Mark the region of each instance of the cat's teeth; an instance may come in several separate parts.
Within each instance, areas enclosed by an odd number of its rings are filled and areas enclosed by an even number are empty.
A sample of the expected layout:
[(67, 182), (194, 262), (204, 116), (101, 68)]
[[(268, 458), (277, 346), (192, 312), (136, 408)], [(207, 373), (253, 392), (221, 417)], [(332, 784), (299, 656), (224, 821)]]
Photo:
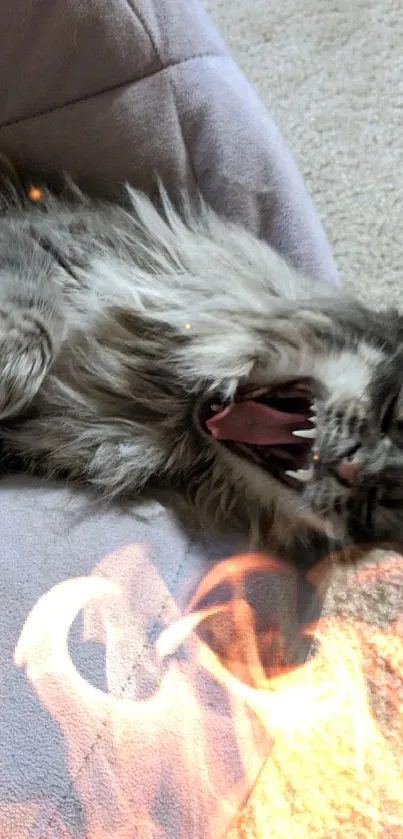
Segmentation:
[(306, 483), (312, 479), (314, 474), (313, 468), (309, 467), (308, 469), (300, 469), (296, 471), (289, 470), (285, 472), (286, 475), (299, 481), (303, 483)]
[(295, 436), (303, 438), (314, 439), (316, 436), (316, 432), (317, 434), (316, 428), (311, 428), (313, 429), (302, 429), (294, 431), (291, 433)]

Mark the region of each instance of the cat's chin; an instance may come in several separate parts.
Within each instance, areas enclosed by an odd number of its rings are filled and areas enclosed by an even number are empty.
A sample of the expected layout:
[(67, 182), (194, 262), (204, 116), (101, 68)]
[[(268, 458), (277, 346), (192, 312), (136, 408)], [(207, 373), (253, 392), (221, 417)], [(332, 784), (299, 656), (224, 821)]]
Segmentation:
[[(278, 544), (282, 549), (288, 545), (292, 547), (296, 539), (305, 542), (308, 534), (316, 533), (322, 535), (327, 543), (346, 543), (347, 535), (344, 520), (319, 503), (315, 503), (322, 478), (318, 477), (316, 467), (310, 480), (299, 480), (295, 478), (291, 481), (286, 480), (278, 473), (273, 475), (273, 470), (264, 469), (248, 458), (238, 456), (229, 447), (220, 445), (221, 460), (227, 474), (231, 474), (235, 492), (241, 490), (242, 497), (250, 503), (252, 518), (254, 507), (271, 510), (272, 517), (270, 527), (270, 545)], [(264, 532), (260, 547), (268, 548)]]

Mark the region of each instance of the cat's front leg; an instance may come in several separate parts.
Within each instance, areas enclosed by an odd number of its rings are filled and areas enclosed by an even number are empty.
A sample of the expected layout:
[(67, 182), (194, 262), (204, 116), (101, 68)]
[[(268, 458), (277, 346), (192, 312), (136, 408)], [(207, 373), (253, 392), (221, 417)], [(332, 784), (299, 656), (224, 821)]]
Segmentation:
[(10, 234), (5, 225), (0, 231), (0, 420), (17, 414), (30, 403), (38, 391), (62, 343), (65, 331), (60, 284), (55, 275), (61, 270), (48, 253), (42, 251), (40, 245), (15, 231)]
[(54, 353), (54, 346), (49, 331), (39, 313), (26, 309), (16, 308), (11, 302), (0, 303), (0, 419), (15, 415), (31, 402), (38, 390), (51, 364)]

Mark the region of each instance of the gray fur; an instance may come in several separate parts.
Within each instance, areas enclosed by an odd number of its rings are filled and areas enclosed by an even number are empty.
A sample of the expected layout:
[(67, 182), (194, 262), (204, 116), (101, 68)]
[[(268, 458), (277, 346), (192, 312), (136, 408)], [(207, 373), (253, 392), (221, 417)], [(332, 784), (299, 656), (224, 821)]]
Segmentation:
[[(298, 276), (269, 246), (214, 215), (201, 201), (196, 209), (185, 204), (178, 214), (162, 191), (160, 211), (143, 195), (128, 188), (124, 207), (93, 202), (75, 191), (66, 199), (46, 191), (38, 208), (28, 201), (16, 179), (5, 189), (0, 226), (0, 433), (7, 451), (19, 453), (27, 467), (52, 476), (61, 474), (95, 489), (106, 499), (141, 497), (143, 493), (166, 490), (196, 514), (198, 522), (219, 528), (246, 527), (273, 549), (295, 553), (296, 538), (306, 539), (314, 529), (343, 540), (357, 532), (369, 484), (382, 496), (383, 477), (392, 469), (403, 506), (403, 435), (385, 436), (380, 429), (382, 413), (392, 388), (401, 389), (401, 318), (395, 313), (376, 313), (334, 291)], [(232, 453), (201, 430), (195, 418), (198, 404), (210, 394), (229, 401), (241, 382), (273, 383), (301, 376), (313, 376), (320, 383), (318, 432), (323, 458), (314, 481), (300, 495)], [(353, 444), (359, 445), (365, 482), (349, 489), (341, 487), (326, 470), (326, 461), (341, 459)], [(377, 501), (364, 538), (403, 541), (399, 510), (383, 512)], [(391, 385), (385, 392), (376, 387), (387, 371)]]

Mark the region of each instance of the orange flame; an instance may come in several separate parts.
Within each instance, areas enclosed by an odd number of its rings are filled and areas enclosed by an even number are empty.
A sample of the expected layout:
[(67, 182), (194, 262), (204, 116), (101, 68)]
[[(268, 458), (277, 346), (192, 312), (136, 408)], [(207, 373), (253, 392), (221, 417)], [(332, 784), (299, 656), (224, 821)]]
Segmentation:
[[(358, 621), (327, 618), (308, 628), (298, 640), (312, 656), (297, 666), (295, 638), (288, 637), (285, 627), (262, 625), (247, 593), (248, 583), (253, 575), (291, 575), (291, 569), (263, 555), (249, 554), (218, 563), (202, 582), (182, 616), (150, 562), (147, 568), (147, 584), (160, 598), (166, 628), (155, 642), (155, 658), (146, 655), (147, 598), (139, 572), (146, 559), (141, 546), (130, 546), (105, 559), (94, 576), (62, 582), (38, 601), (28, 618), (15, 651), (16, 666), (23, 667), (40, 700), (59, 725), (66, 743), (70, 773), (86, 816), (86, 839), (217, 839), (221, 836), (284, 839), (325, 839), (349, 836), (370, 839), (403, 836), (403, 703), (402, 699), (403, 639), (401, 623), (381, 631)], [(69, 631), (80, 610), (84, 617), (84, 637), (104, 642), (109, 693), (96, 689), (78, 673), (66, 646)], [(389, 680), (385, 690), (393, 718), (393, 730), (386, 734), (376, 721), (368, 691), (368, 678), (373, 676), (380, 657), (386, 663)], [(141, 664), (155, 685), (151, 697), (140, 701), (135, 698), (134, 681)], [(244, 815), (237, 814), (260, 769), (260, 776)], [(50, 830), (60, 815), (50, 813), (42, 837), (55, 836)], [(69, 836), (60, 827), (57, 836)]]

